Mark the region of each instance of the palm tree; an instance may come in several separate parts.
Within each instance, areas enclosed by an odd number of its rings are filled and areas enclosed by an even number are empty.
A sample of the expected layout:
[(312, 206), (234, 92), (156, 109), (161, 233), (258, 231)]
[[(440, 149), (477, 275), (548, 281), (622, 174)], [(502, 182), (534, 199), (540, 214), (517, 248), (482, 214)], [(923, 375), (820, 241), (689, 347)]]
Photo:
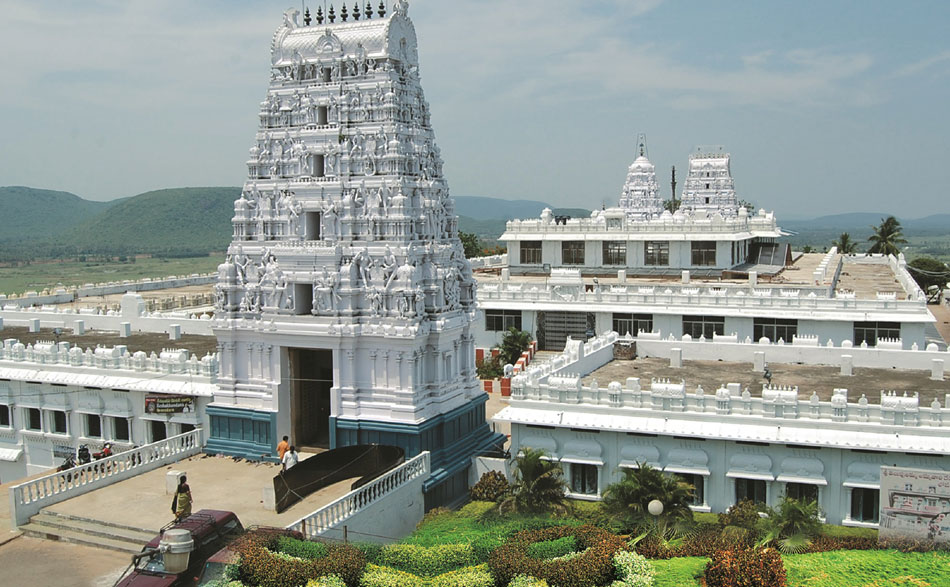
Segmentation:
[(868, 238), (872, 244), (868, 252), (897, 256), (900, 252), (898, 245), (908, 242), (903, 238), (900, 223), (894, 216), (890, 216), (883, 220), (880, 225), (871, 227), (874, 233)]
[(821, 522), (819, 518), (821, 509), (817, 501), (804, 499), (800, 500), (785, 496), (777, 507), (767, 509), (768, 517), (764, 519), (765, 533), (757, 546), (764, 546), (775, 540), (778, 548), (783, 552), (801, 552), (811, 544), (811, 539), (819, 534), (821, 530)]
[(838, 249), (838, 253), (845, 255), (851, 255), (857, 252), (857, 243), (851, 239), (849, 232), (843, 232), (837, 240), (833, 241), (832, 245)]
[(514, 365), (521, 356), (522, 352), (528, 349), (532, 341), (532, 337), (530, 333), (526, 331), (522, 331), (512, 326), (505, 333), (499, 346), (500, 351), (499, 356), (501, 365), (511, 364)]
[(500, 502), (498, 508), (501, 512), (540, 513), (552, 511), (564, 511), (569, 509), (566, 494), (567, 487), (562, 468), (558, 462), (545, 459), (546, 453), (542, 450), (525, 447), (515, 460), (513, 475), (514, 479), (509, 496)]
[[(689, 484), (667, 475), (645, 463), (639, 463), (636, 469), (623, 469), (623, 478), (605, 489), (602, 501), (602, 507), (609, 515), (619, 522), (625, 530), (649, 530), (655, 527), (661, 529), (661, 535), (665, 535), (668, 528), (672, 528), (679, 535), (692, 526), (693, 516), (689, 506), (693, 501), (694, 487)], [(663, 512), (655, 518), (648, 512), (648, 504), (655, 499), (663, 504)]]

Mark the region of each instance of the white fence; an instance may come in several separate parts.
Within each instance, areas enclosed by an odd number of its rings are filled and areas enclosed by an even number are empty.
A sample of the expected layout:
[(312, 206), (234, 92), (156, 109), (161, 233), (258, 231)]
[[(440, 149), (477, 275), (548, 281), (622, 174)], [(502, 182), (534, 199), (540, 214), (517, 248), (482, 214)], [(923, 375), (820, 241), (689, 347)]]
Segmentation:
[(613, 345), (621, 338), (614, 332), (609, 332), (585, 341), (574, 341), (569, 338), (562, 353), (543, 362), (535, 362), (528, 366), (524, 371), (515, 377), (536, 383), (545, 382), (550, 376), (562, 373), (589, 373), (610, 362), (613, 358)]
[(412, 531), (424, 514), (422, 484), (431, 472), (430, 454), (427, 450), (364, 486), (354, 490), (314, 512), (290, 524), (286, 528), (300, 531), (308, 540), (320, 537), (338, 538), (343, 536), (341, 528), (344, 524), (362, 540), (375, 541), (398, 538)]
[(477, 257), (468, 259), (472, 269), (507, 267), (508, 264), (507, 259), (508, 257), (506, 252), (502, 254), (481, 257)]
[(9, 496), (11, 519), (15, 526), (23, 525), (43, 508), (164, 466), (200, 452), (202, 448), (201, 427), (191, 431), (64, 471), (51, 473), (11, 487)]

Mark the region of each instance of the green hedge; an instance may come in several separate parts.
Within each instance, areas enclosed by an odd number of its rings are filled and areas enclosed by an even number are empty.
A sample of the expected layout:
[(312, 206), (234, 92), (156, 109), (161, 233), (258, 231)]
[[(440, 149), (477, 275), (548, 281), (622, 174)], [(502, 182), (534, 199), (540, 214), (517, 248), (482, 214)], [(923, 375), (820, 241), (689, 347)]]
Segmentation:
[(309, 580), (305, 587), (346, 587), (346, 583), (339, 577), (335, 575), (328, 575), (321, 578)]
[(494, 581), (486, 565), (471, 566), (444, 573), (434, 577), (424, 577), (389, 567), (369, 564), (359, 583), (360, 587), (493, 587)]
[[(520, 532), (492, 552), (489, 558), (489, 565), (498, 585), (505, 585), (518, 575), (528, 575), (542, 579), (559, 587), (592, 587), (604, 585), (614, 579), (613, 555), (624, 547), (624, 538), (592, 526), (561, 526), (538, 530)], [(527, 552), (530, 544), (548, 540), (555, 540), (566, 536), (573, 536), (581, 554), (568, 560), (540, 560), (530, 557)]]
[(655, 571), (653, 565), (643, 556), (635, 552), (621, 550), (614, 555), (613, 560), (616, 573), (619, 579), (612, 584), (612, 587), (652, 587), (654, 583)]
[(565, 536), (559, 539), (536, 542), (528, 545), (527, 549), (527, 553), (530, 557), (543, 560), (557, 558), (576, 551), (576, 538), (573, 536)]
[(327, 546), (325, 543), (303, 540), (299, 540), (291, 537), (281, 536), (277, 541), (273, 550), (296, 557), (304, 559), (318, 559), (326, 556), (327, 552)]
[(526, 575), (516, 575), (507, 586), (509, 587), (549, 587), (549, 584), (545, 580)]
[(474, 553), (470, 544), (447, 544), (428, 547), (410, 544), (392, 544), (382, 548), (378, 558), (378, 565), (392, 567), (399, 570), (426, 577), (432, 577), (475, 564)]

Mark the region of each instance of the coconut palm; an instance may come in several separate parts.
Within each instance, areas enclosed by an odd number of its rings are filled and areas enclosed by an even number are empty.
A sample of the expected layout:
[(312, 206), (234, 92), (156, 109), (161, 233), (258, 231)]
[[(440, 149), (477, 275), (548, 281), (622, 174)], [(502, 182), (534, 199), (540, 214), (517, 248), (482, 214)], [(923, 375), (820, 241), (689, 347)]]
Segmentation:
[(804, 499), (800, 500), (785, 496), (776, 508), (767, 509), (768, 516), (763, 522), (765, 533), (757, 545), (764, 546), (775, 540), (778, 549), (784, 552), (801, 552), (811, 544), (811, 539), (819, 534), (821, 529), (821, 522), (819, 518), (821, 509), (817, 501)]
[(838, 253), (845, 255), (851, 255), (857, 252), (857, 243), (851, 239), (849, 232), (845, 232), (840, 235), (838, 239), (832, 242), (832, 245), (838, 249)]
[(503, 512), (536, 513), (569, 510), (566, 496), (567, 485), (560, 463), (545, 459), (546, 453), (542, 450), (525, 447), (514, 462), (513, 481), (509, 495), (499, 503), (498, 509)]
[[(671, 529), (677, 534), (681, 534), (692, 526), (693, 516), (689, 506), (693, 499), (694, 489), (692, 485), (667, 475), (647, 464), (641, 462), (636, 469), (623, 469), (623, 478), (605, 489), (602, 501), (603, 510), (619, 523), (626, 530), (637, 530), (642, 531), (657, 527), (661, 529), (661, 534), (667, 534), (666, 530)], [(648, 504), (655, 499), (663, 504), (663, 512), (655, 518), (648, 511)]]
[(900, 252), (899, 245), (908, 242), (903, 237), (900, 223), (893, 215), (883, 219), (880, 225), (871, 227), (874, 233), (868, 238), (872, 244), (868, 251), (870, 253), (877, 253), (897, 256)]

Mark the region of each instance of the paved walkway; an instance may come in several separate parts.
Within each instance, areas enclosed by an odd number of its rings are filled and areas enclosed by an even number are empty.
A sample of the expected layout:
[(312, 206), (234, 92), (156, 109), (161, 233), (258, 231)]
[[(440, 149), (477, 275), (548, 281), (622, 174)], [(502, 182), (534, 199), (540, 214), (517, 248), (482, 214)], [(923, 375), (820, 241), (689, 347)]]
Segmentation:
[(263, 509), (262, 490), (266, 487), (272, 487), (272, 480), (280, 468), (274, 464), (251, 462), (201, 454), (49, 507), (51, 511), (157, 531), (173, 519), (170, 507), (172, 496), (165, 493), (165, 478), (169, 470), (186, 472), (193, 497), (193, 511), (205, 509), (234, 511), (245, 526), (286, 526), (350, 491), (350, 486), (355, 478), (339, 482), (313, 494), (280, 514)]

